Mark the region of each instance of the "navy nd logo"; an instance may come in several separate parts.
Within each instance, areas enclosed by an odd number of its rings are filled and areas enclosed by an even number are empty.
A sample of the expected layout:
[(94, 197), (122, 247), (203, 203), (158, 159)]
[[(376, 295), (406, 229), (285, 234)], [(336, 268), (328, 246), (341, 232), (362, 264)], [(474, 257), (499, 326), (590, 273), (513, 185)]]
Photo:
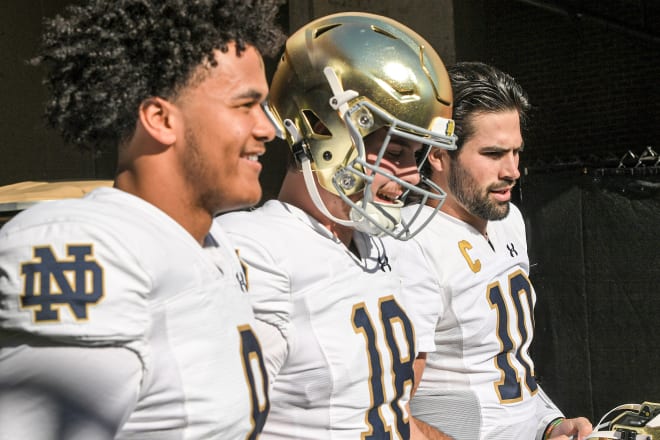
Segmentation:
[(68, 307), (75, 319), (83, 320), (88, 318), (88, 306), (97, 304), (104, 295), (103, 271), (100, 265), (93, 259), (92, 245), (68, 245), (67, 250), (68, 259), (58, 260), (50, 247), (34, 247), (34, 260), (21, 264), (21, 273), (24, 278), (24, 290), (20, 302), (22, 308), (33, 309), (35, 322), (60, 322), (60, 311), (64, 306)]

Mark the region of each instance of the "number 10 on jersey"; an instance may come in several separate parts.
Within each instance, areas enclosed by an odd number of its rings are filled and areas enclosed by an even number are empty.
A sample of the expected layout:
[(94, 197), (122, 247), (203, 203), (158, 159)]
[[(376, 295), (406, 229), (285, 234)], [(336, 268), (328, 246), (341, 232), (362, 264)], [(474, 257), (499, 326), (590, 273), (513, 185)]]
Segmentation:
[[(512, 403), (522, 400), (522, 391), (521, 378), (531, 395), (535, 394), (538, 388), (535, 379), (531, 361), (526, 350), (533, 334), (533, 302), (531, 283), (522, 271), (516, 271), (509, 276), (508, 292), (514, 309), (510, 310), (509, 303), (505, 297), (499, 282), (488, 285), (487, 294), (491, 309), (497, 311), (497, 336), (500, 342), (501, 349), (495, 359), (495, 364), (501, 373), (501, 379), (494, 384), (496, 392), (502, 403)], [(520, 337), (520, 343), (517, 345), (512, 335), (516, 331)], [(528, 330), (525, 323), (529, 320), (532, 328)]]

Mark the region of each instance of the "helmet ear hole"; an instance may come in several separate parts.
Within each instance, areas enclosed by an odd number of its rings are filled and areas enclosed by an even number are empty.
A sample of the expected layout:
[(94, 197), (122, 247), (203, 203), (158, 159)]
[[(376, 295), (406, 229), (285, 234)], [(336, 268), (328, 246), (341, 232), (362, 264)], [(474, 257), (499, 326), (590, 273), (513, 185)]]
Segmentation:
[(302, 110), (302, 114), (308, 127), (314, 135), (328, 138), (333, 136), (329, 129), (312, 110), (306, 109)]

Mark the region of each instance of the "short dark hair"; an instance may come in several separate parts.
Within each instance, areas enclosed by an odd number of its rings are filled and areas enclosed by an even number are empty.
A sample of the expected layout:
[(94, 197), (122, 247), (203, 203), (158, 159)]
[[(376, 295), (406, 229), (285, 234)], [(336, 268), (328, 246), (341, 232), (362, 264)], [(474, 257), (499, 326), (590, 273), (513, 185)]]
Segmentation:
[(513, 77), (493, 66), (480, 62), (460, 62), (448, 68), (453, 94), (453, 118), (455, 122), (455, 133), (458, 137), (457, 146), (458, 150), (474, 133), (474, 127), (472, 123), (472, 117), (478, 114), (515, 110), (519, 115), (522, 133), (527, 129), (531, 107), (527, 94)]
[(79, 146), (100, 149), (115, 148), (129, 138), (134, 131), (139, 104), (151, 95), (171, 99), (187, 84), (197, 67), (206, 61), (215, 66), (213, 50), (228, 51), (228, 43), (235, 42), (238, 55), (249, 45), (254, 46), (265, 56), (275, 56), (286, 38), (275, 22), (281, 0), (90, 0), (81, 6), (69, 5), (62, 15), (46, 20), (40, 54), (30, 62), (47, 67), (45, 83), (50, 93), (45, 113), (48, 125), (58, 130), (66, 141)]

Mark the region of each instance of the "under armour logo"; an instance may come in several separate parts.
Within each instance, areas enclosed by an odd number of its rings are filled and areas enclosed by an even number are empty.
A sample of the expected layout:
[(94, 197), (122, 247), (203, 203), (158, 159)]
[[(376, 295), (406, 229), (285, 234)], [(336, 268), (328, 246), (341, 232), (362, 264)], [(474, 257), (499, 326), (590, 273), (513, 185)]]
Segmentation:
[(518, 255), (518, 253), (515, 248), (514, 245), (514, 243), (510, 243), (506, 245), (511, 257), (514, 257)]
[(389, 263), (389, 259), (388, 259), (387, 255), (383, 255), (379, 257), (378, 261), (380, 268), (383, 272), (391, 272), (391, 267)]
[(240, 253), (239, 249), (235, 249), (235, 252), (238, 259), (241, 267), (241, 271), (234, 274), (243, 292), (247, 292), (249, 287), (248, 284), (248, 266), (240, 256)]
[(100, 301), (104, 294), (102, 267), (94, 260), (87, 258), (92, 255), (92, 245), (72, 245), (67, 247), (67, 253), (70, 259), (58, 260), (49, 247), (36, 247), (33, 252), (35, 261), (23, 263), (21, 267), (21, 273), (24, 277), (24, 290), (20, 302), (22, 308), (33, 308), (35, 322), (60, 321), (59, 310), (66, 305), (77, 320), (88, 319), (88, 306), (96, 304)]

